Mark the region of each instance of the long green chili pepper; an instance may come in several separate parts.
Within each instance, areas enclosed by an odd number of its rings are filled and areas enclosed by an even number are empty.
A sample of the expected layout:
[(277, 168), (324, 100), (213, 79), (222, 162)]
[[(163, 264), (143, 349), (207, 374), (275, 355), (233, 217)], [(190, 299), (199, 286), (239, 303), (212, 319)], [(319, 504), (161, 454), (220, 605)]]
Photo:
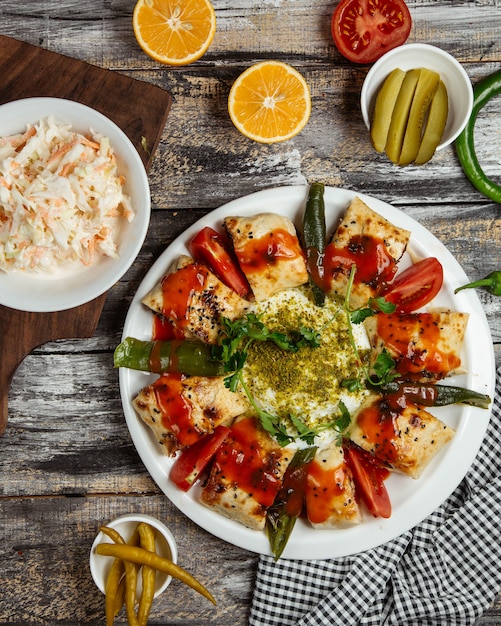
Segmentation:
[(501, 271), (492, 271), (489, 275), (482, 279), (468, 283), (456, 289), (455, 289), (454, 293), (458, 293), (460, 291), (464, 289), (471, 288), (484, 288), (488, 291), (493, 295), (497, 296), (501, 296)]
[[(123, 606), (124, 601), (128, 596), (128, 603), (127, 608), (128, 614), (134, 613), (134, 608), (136, 588), (134, 585), (134, 597), (132, 594), (132, 587), (137, 579), (137, 574), (132, 573), (132, 580), (130, 577), (132, 572), (129, 572), (129, 576), (128, 587), (126, 579), (127, 577), (126, 567), (122, 559), (116, 558), (114, 561), (107, 579), (105, 590), (105, 596), (106, 626), (112, 626), (115, 618)], [(120, 533), (114, 528), (104, 526), (99, 529), (118, 544), (123, 545), (126, 543)], [(136, 547), (139, 543), (139, 532), (136, 528), (126, 544)], [(125, 570), (125, 578), (122, 577)]]
[(282, 485), (273, 504), (267, 511), (267, 532), (270, 544), (275, 560), (279, 559), (289, 539), (297, 519), (301, 513), (304, 505), (304, 497), (306, 482), (306, 465), (315, 457), (317, 446), (297, 450), (284, 475)]
[(474, 101), (471, 115), (465, 128), (455, 142), (456, 151), (460, 162), (467, 177), (480, 193), (496, 202), (501, 204), (501, 186), (495, 183), (487, 177), (480, 165), (475, 152), (474, 141), (474, 129), (477, 116), (480, 110), (485, 106), (488, 101), (501, 92), (501, 70), (498, 71), (488, 76), (474, 86)]
[[(150, 612), (154, 597), (156, 580), (156, 570), (144, 564), (141, 570), (142, 574), (142, 591), (137, 612), (137, 619), (140, 626), (146, 626)], [(140, 522), (137, 527), (140, 537), (140, 547), (154, 553), (156, 549), (155, 542), (155, 531), (150, 525), (144, 522)]]
[(125, 576), (126, 583), (125, 602), (127, 619), (129, 623), (129, 626), (140, 626), (135, 612), (135, 608), (137, 589), (137, 583), (138, 569), (135, 564), (124, 560)]
[(422, 406), (444, 406), (452, 404), (461, 403), (475, 406), (486, 409), (489, 407), (491, 401), (490, 396), (467, 389), (461, 387), (426, 383), (404, 382), (393, 381), (380, 385), (368, 383), (370, 388), (384, 395), (402, 395), (406, 398), (415, 403)]
[(183, 373), (188, 375), (209, 376), (219, 376), (225, 373), (224, 364), (212, 358), (212, 346), (194, 341), (145, 341), (130, 337), (126, 337), (116, 348), (114, 354), (114, 366), (156, 373)]
[(303, 239), (306, 255), (309, 280), (315, 303), (319, 306), (323, 306), (325, 299), (325, 294), (321, 286), (324, 271), (323, 262), (323, 258), (326, 242), (325, 206), (324, 201), (324, 183), (315, 182), (310, 184), (309, 193), (303, 218)]
[(96, 553), (105, 556), (109, 556), (123, 559), (126, 567), (130, 564), (135, 564), (141, 566), (145, 565), (176, 578), (196, 591), (208, 599), (216, 606), (216, 601), (210, 592), (195, 577), (178, 565), (170, 560), (159, 555), (139, 547), (106, 543), (101, 543), (96, 546)]
[(122, 608), (125, 596), (125, 580), (123, 577), (125, 569), (122, 559), (115, 559), (113, 563), (106, 581), (105, 592), (105, 606), (106, 626), (113, 626), (114, 620), (116, 616)]

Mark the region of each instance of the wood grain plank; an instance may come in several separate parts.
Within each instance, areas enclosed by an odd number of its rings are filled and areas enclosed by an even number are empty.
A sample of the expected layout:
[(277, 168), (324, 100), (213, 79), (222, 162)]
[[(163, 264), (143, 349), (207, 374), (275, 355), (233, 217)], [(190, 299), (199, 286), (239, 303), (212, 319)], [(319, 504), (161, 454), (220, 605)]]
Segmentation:
[(15, 310), (0, 305), (0, 346), (3, 356), (0, 362), (0, 436), (4, 431), (7, 424), (8, 410), (8, 392), (12, 378), (20, 362), (36, 347), (46, 342), (67, 337), (91, 337), (95, 329), (107, 296), (103, 295), (79, 307), (59, 312), (46, 313), (42, 314)]
[[(5, 442), (1, 474), (5, 477), (0, 488), (2, 495), (30, 495), (158, 492), (157, 488), (147, 474), (132, 444), (123, 414), (118, 385), (118, 373), (112, 369), (112, 353), (106, 352), (93, 354), (84, 352), (71, 355), (28, 356), (18, 369), (10, 399), (9, 427), (4, 434)], [(36, 439), (36, 455), (32, 449)]]
[[(330, 22), (335, 3), (326, 3), (319, 0), (286, 0), (263, 2), (259, 0), (215, 0), (217, 32), (208, 52), (195, 66), (203, 68), (213, 64), (232, 66), (239, 63), (246, 64), (269, 57), (307, 64), (350, 65), (335, 48), (330, 31)], [(131, 25), (134, 2), (122, 1), (111, 3), (105, 1), (83, 0), (76, 8), (74, 2), (69, 1), (61, 3), (56, 0), (46, 0), (43, 4), (21, 3), (16, 0), (2, 0), (0, 8), (3, 30), (22, 40), (101, 65), (118, 69), (157, 68), (158, 64), (142, 53), (134, 37)], [(408, 3), (413, 21), (409, 42), (425, 42), (442, 47), (463, 62), (498, 62), (501, 58), (501, 44), (498, 34), (501, 29), (501, 5), (499, 0), (478, 0), (474, 3), (457, 0), (447, 0), (447, 15), (443, 12), (440, 4), (433, 0), (415, 0)], [(87, 33), (85, 38), (81, 37), (82, 29)], [(166, 73), (173, 72), (168, 67)]]

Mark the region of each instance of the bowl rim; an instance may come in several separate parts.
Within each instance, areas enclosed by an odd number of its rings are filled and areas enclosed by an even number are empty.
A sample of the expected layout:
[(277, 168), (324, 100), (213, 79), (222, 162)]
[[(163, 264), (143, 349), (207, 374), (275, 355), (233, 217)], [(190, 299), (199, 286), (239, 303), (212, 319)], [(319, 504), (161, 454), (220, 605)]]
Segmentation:
[[(371, 106), (375, 98), (375, 93), (369, 93), (369, 90), (372, 85), (373, 78), (380, 70), (380, 68), (396, 57), (404, 53), (410, 53), (413, 51), (426, 51), (443, 59), (453, 67), (456, 72), (462, 79), (463, 86), (465, 87), (465, 111), (467, 112), (455, 130), (448, 137), (446, 141), (442, 141), (437, 147), (437, 151), (441, 150), (455, 141), (466, 125), (471, 114), (474, 99), (473, 86), (469, 77), (463, 65), (452, 55), (438, 46), (426, 43), (414, 42), (416, 43), (406, 43), (390, 50), (377, 60), (368, 71), (363, 83), (360, 98), (360, 103), (361, 111), (364, 123), (367, 129), (370, 129), (370, 114)], [(381, 80), (381, 83), (391, 70), (391, 68), (386, 75)], [(414, 67), (420, 67), (419, 62)]]
[[(136, 523), (145, 522), (154, 528), (164, 539), (168, 545), (171, 553), (171, 561), (177, 565), (178, 556), (177, 543), (172, 532), (165, 524), (156, 518), (148, 514), (136, 513), (132, 513), (122, 515), (101, 525), (117, 529), (120, 525), (128, 523)], [(110, 557), (102, 557), (95, 552), (97, 545), (101, 543), (112, 543), (111, 539), (101, 531), (99, 530), (92, 544), (89, 555), (89, 564), (91, 575), (98, 589), (104, 594), (105, 592), (105, 574), (107, 568), (99, 567), (99, 563), (98, 559), (107, 559)], [(154, 597), (156, 598), (164, 592), (172, 580), (172, 576), (166, 574), (164, 579), (155, 591)], [(109, 567), (111, 567), (111, 558), (110, 563)]]
[(119, 164), (119, 173), (126, 173), (125, 189), (127, 194), (133, 197), (134, 221), (121, 224), (123, 232), (118, 236), (119, 258), (100, 257), (88, 267), (77, 267), (70, 273), (61, 272), (56, 274), (11, 272), (0, 272), (0, 305), (27, 312), (55, 312), (74, 308), (92, 301), (105, 293), (124, 276), (139, 254), (147, 234), (151, 216), (151, 197), (148, 177), (145, 166), (137, 150), (125, 132), (112, 120), (104, 114), (90, 106), (71, 99), (55, 97), (28, 97), (0, 104), (0, 132), (2, 136), (23, 131), (28, 123), (34, 123), (51, 115), (57, 119), (68, 122), (76, 132), (88, 132), (92, 130), (109, 138)]

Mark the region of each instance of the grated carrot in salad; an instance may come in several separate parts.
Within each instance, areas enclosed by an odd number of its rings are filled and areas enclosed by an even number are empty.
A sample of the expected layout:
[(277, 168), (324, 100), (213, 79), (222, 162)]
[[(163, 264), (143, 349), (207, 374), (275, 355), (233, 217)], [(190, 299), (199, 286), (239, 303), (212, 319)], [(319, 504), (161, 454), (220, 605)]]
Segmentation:
[(32, 272), (50, 272), (76, 264), (90, 265), (101, 255), (118, 258), (117, 236), (122, 220), (133, 221), (134, 215), (130, 198), (123, 192), (124, 178), (118, 173), (116, 159), (108, 138), (92, 133), (87, 137), (71, 130), (71, 125), (57, 122), (50, 116), (28, 127), (24, 133), (0, 138), (0, 271), (9, 272), (18, 270)]

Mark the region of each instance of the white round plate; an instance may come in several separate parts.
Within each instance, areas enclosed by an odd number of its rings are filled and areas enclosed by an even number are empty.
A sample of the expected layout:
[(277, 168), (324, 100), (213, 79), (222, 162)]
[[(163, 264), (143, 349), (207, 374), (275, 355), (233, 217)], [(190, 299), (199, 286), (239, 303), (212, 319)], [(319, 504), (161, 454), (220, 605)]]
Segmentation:
[(34, 312), (60, 311), (79, 306), (94, 299), (106, 292), (122, 277), (132, 264), (140, 250), (148, 229), (150, 218), (150, 195), (148, 179), (142, 160), (131, 141), (116, 124), (96, 110), (74, 101), (57, 98), (29, 98), (0, 105), (0, 137), (23, 132), (29, 122), (33, 124), (46, 117), (53, 116), (58, 120), (71, 124), (73, 130), (87, 135), (91, 130), (108, 137), (117, 158), (118, 172), (126, 178), (124, 190), (131, 198), (136, 217), (130, 224), (124, 220), (118, 235), (118, 260), (102, 256), (89, 267), (76, 268), (67, 273), (63, 270), (56, 274), (42, 273), (0, 272), (0, 304), (15, 309)]
[[(391, 519), (377, 519), (364, 513), (364, 522), (352, 528), (336, 530), (314, 530), (305, 522), (298, 520), (282, 558), (301, 559), (321, 559), (345, 556), (378, 546), (414, 527), (443, 502), (454, 490), (465, 475), (478, 451), (488, 424), (491, 411), (463, 405), (431, 409), (433, 414), (457, 430), (455, 437), (427, 468), (419, 480), (393, 474), (387, 480), (393, 511)], [(326, 222), (330, 234), (356, 194), (370, 207), (396, 225), (412, 232), (408, 250), (415, 257), (437, 256), (444, 268), (444, 284), (435, 304), (468, 313), (470, 317), (462, 357), (468, 373), (454, 378), (449, 382), (494, 396), (495, 371), (492, 341), (485, 315), (477, 296), (473, 290), (465, 290), (454, 296), (454, 289), (468, 280), (464, 272), (451, 254), (433, 235), (417, 222), (399, 210), (377, 199), (347, 190), (327, 187), (325, 191)], [(139, 418), (132, 407), (131, 400), (141, 388), (152, 382), (157, 376), (121, 368), (119, 374), (121, 396), (127, 424), (139, 455), (154, 480), (175, 506), (197, 524), (214, 535), (239, 547), (262, 554), (271, 554), (266, 533), (251, 530), (208, 509), (198, 502), (199, 487), (195, 486), (190, 492), (184, 493), (171, 484), (168, 477), (173, 460), (162, 453), (150, 430)], [(140, 301), (161, 278), (172, 261), (187, 251), (186, 244), (203, 226), (219, 227), (224, 217), (231, 215), (247, 216), (267, 211), (276, 212), (288, 216), (299, 226), (308, 194), (308, 186), (291, 186), (262, 191), (233, 201), (212, 212), (190, 227), (168, 247), (151, 268), (141, 284), (132, 302), (126, 318), (123, 335), (146, 340), (151, 340), (152, 314)]]

